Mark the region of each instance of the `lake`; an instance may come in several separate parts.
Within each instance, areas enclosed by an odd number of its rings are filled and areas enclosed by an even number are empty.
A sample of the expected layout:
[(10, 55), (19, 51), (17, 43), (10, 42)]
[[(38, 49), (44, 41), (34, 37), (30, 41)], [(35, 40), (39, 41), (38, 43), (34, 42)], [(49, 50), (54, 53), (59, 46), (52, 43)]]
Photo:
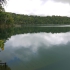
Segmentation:
[(4, 49), (4, 50), (0, 52), (0, 59), (2, 62), (6, 62), (7, 64), (11, 69), (12, 70), (69, 70), (70, 68), (70, 27), (23, 27), (25, 28), (20, 28), (6, 29), (4, 30), (2, 35), (0, 35), (3, 40), (3, 36), (5, 38)]

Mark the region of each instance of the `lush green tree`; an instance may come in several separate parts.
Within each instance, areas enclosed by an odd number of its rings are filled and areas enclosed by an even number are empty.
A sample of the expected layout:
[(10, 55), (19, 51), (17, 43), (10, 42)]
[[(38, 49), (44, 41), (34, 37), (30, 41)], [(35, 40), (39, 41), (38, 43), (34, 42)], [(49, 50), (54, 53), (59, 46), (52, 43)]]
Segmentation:
[(14, 21), (12, 15), (8, 13), (4, 12), (0, 12), (0, 28), (4, 28), (11, 27), (13, 25)]
[(4, 41), (2, 40), (0, 40), (0, 49), (3, 50), (4, 50)]
[(27, 26), (32, 25), (33, 26), (34, 25), (38, 26), (39, 25), (48, 25), (61, 24), (70, 24), (70, 17), (56, 16), (45, 16), (47, 17), (41, 16), (34, 16), (30, 15), (32, 16), (23, 15), (12, 13), (12, 16), (14, 20), (14, 24), (18, 24), (23, 26)]

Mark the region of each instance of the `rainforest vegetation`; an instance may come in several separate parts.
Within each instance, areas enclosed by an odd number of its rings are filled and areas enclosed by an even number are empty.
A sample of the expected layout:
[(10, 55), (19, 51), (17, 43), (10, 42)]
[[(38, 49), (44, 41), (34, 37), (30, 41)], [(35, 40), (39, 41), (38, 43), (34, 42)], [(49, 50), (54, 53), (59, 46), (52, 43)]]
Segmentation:
[[(32, 27), (33, 26), (47, 25), (45, 26), (50, 25), (66, 25), (70, 24), (70, 17), (62, 16), (53, 16), (55, 15), (51, 16), (37, 16), (29, 15), (31, 16), (27, 15), (21, 14), (23, 15), (9, 12), (5, 12), (5, 8), (4, 10), (3, 5), (5, 5), (7, 3), (6, 0), (0, 0), (0, 43), (2, 43), (4, 45), (2, 42), (4, 41), (12, 35), (14, 34), (24, 32), (22, 33), (26, 32), (24, 33), (29, 32), (34, 32), (47, 31), (47, 32), (51, 30), (51, 31), (55, 32), (53, 31), (60, 32), (62, 30), (64, 31), (65, 30), (64, 28), (62, 29), (62, 28), (60, 29), (59, 27), (59, 30), (51, 27), (52, 28), (45, 29), (47, 28), (43, 28), (39, 27), (41, 28), (37, 27)], [(23, 27), (21, 29), (23, 30), (17, 29), (17, 31), (15, 31), (16, 29), (16, 27), (14, 31), (14, 27), (16, 26), (19, 27), (17, 26), (20, 25)], [(30, 27), (32, 28), (28, 27), (26, 29), (26, 26), (32, 26)], [(68, 28), (66, 28), (66, 30), (66, 31), (70, 29)], [(0, 45), (0, 46), (2, 50), (2, 45)]]
[(26, 15), (22, 14), (21, 16), (21, 14), (17, 14), (8, 12), (5, 12), (5, 9), (3, 7), (4, 4), (6, 4), (6, 0), (0, 0), (0, 28), (6, 28), (17, 25), (18, 24), (19, 25), (26, 26), (30, 26), (28, 25), (32, 26), (37, 25), (35, 26), (42, 25), (56, 25), (54, 24), (58, 25), (65, 24), (70, 24), (70, 17), (62, 16), (53, 16), (55, 15), (51, 16), (38, 16), (34, 15), (36, 16), (32, 15)]
[(3, 5), (7, 3), (7, 1), (5, 0), (0, 0), (0, 28), (7, 28), (12, 26), (13, 25), (17, 25), (18, 24), (24, 26), (29, 26), (30, 24), (30, 26), (34, 25), (38, 26), (39, 25), (53, 25), (57, 24), (55, 25), (66, 24), (70, 24), (70, 17), (62, 16), (53, 16), (55, 15), (51, 16), (36, 16), (30, 15), (26, 15), (22, 14), (24, 15), (18, 14), (7, 12), (5, 12), (5, 8), (4, 10)]
[(14, 19), (14, 24), (18, 24), (27, 25), (42, 25), (49, 24), (47, 25), (58, 24), (70, 24), (70, 18), (69, 17), (55, 16), (43, 16), (45, 17), (41, 16), (32, 16), (24, 15), (16, 14), (12, 13), (13, 21)]
[[(7, 39), (13, 35), (24, 33), (28, 33), (39, 32), (50, 32), (50, 31), (54, 33), (55, 32), (61, 32), (62, 31), (63, 32), (70, 31), (70, 28), (68, 27), (64, 28), (66, 27), (62, 28), (60, 28), (54, 27), (56, 28), (52, 27), (48, 28), (50, 27), (45, 28), (47, 27), (32, 27), (33, 26), (46, 25), (65, 25), (70, 24), (70, 17), (65, 17), (67, 16), (63, 17), (65, 16), (53, 16), (55, 15), (51, 16), (34, 16), (32, 15), (28, 16), (30, 15), (25, 15), (17, 14), (9, 12), (5, 12), (5, 8), (4, 10), (3, 5), (5, 5), (7, 3), (6, 0), (0, 0), (0, 50), (2, 50), (3, 52), (4, 48), (4, 44)], [(5, 66), (4, 65), (0, 65), (0, 70), (5, 70)], [(23, 27), (19, 28), (14, 27), (20, 25)], [(6, 70), (11, 70), (7, 65)], [(31, 26), (31, 27), (25, 27), (27, 26)]]
[(12, 13), (4, 12), (0, 12), (0, 27), (10, 27), (12, 25), (17, 25), (17, 24), (25, 26), (31, 25), (30, 26), (35, 25), (39, 26), (37, 25), (52, 25), (56, 24), (57, 25), (62, 25), (60, 24), (64, 25), (63, 24), (67, 25), (65, 24), (70, 24), (70, 17), (54, 16), (44, 16), (46, 17), (40, 16), (31, 16), (33, 15), (29, 16), (27, 15), (23, 15)]
[[(12, 13), (4, 13), (6, 14), (2, 13), (2, 15), (6, 15), (4, 19), (2, 20), (4, 20), (3, 23), (5, 24), (9, 24), (7, 25), (12, 24), (17, 24), (25, 26), (31, 25), (30, 26), (35, 25), (39, 26), (37, 25), (56, 25), (54, 24), (59, 25), (63, 24), (61, 25), (66, 24), (70, 24), (70, 18), (69, 17), (55, 16), (44, 16), (46, 17), (40, 16), (31, 16), (33, 15), (29, 16), (27, 15), (23, 15)], [(1, 23), (2, 23), (2, 22), (1, 21)]]
[[(12, 26), (10, 25), (10, 20), (12, 24), (12, 21), (11, 20), (12, 20), (11, 17), (8, 13), (6, 13), (3, 7), (4, 4), (6, 4), (6, 0), (0, 0), (0, 50), (4, 50), (4, 42), (5, 42), (5, 40), (6, 39), (5, 36), (6, 34), (9, 34), (7, 33), (7, 30), (5, 34), (3, 34), (5, 30), (5, 27), (7, 28), (8, 27)], [(8, 67), (8, 65), (6, 65), (6, 68), (5, 65), (2, 64), (0, 64), (0, 70), (11, 70), (10, 67)], [(2, 63), (0, 59), (0, 63)], [(11, 20), (10, 19), (11, 19)], [(4, 38), (3, 37), (4, 37)], [(1, 51), (0, 52), (1, 52)]]
[[(59, 30), (55, 28), (51, 28), (53, 27), (46, 29), (47, 28), (43, 28), (39, 27), (41, 28), (37, 27), (32, 27), (33, 26), (46, 25), (46, 26), (49, 25), (66, 25), (70, 24), (70, 17), (62, 16), (53, 16), (55, 15), (51, 16), (41, 16), (27, 15), (21, 14), (23, 15), (9, 12), (5, 12), (5, 8), (4, 10), (3, 5), (5, 5), (7, 3), (6, 0), (0, 0), (0, 43), (4, 45), (2, 42), (4, 41), (12, 35), (14, 34), (24, 32), (22, 33), (26, 32), (24, 33), (29, 32), (35, 32), (46, 31), (46, 32), (50, 31), (55, 32), (53, 31), (60, 32), (61, 30), (65, 31), (64, 30), (66, 29), (66, 30), (66, 31), (70, 29), (68, 28), (66, 28), (64, 29), (63, 27), (63, 29), (62, 28), (60, 29), (59, 27)], [(20, 25), (23, 27), (20, 29), (15, 29), (17, 28), (14, 29), (15, 26), (17, 26)], [(26, 29), (26, 26), (31, 26), (31, 27), (27, 27)], [(2, 45), (0, 45), (0, 46), (2, 50)], [(18, 31), (15, 31), (16, 30)]]

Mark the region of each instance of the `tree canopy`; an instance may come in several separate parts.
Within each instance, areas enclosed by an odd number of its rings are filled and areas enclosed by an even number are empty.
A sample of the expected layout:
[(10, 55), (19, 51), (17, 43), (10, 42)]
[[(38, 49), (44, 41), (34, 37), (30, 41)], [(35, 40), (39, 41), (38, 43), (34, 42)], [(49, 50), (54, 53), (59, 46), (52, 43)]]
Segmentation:
[(28, 25), (33, 26), (31, 25), (35, 26), (36, 24), (36, 26), (41, 25), (61, 25), (66, 24), (64, 25), (70, 24), (70, 17), (62, 16), (34, 16), (30, 15), (32, 16), (24, 15), (23, 15), (12, 13), (13, 21), (14, 19), (14, 24), (17, 24), (25, 26), (30, 26)]

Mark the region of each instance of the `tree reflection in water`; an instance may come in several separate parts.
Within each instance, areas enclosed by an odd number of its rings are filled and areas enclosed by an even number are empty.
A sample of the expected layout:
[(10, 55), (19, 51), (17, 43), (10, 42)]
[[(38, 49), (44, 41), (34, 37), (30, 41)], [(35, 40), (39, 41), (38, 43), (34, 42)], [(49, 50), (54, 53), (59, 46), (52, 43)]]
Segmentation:
[(0, 40), (0, 48), (3, 52), (4, 48), (4, 40)]
[(11, 70), (10, 67), (7, 66), (9, 65), (1, 64), (0, 66), (0, 70)]
[[(9, 66), (8, 68), (8, 64), (7, 66), (6, 63), (2, 63), (0, 59), (0, 70), (11, 70)], [(0, 50), (1, 48), (0, 53), (2, 49), (3, 52), (4, 48), (4, 40), (0, 40)]]

